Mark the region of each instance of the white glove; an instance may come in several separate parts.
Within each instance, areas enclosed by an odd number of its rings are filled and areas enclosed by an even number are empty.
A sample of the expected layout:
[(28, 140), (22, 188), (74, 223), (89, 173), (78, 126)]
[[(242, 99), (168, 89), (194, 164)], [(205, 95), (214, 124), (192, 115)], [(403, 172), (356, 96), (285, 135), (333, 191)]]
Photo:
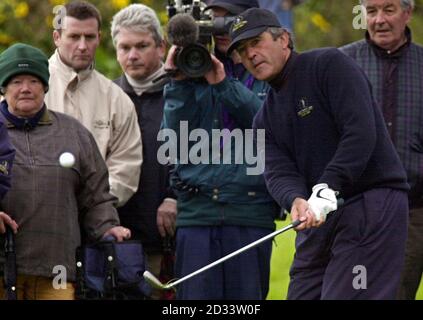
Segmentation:
[(326, 219), (327, 214), (333, 211), (337, 210), (337, 200), (336, 196), (337, 192), (329, 188), (326, 183), (321, 183), (313, 186), (312, 191), (313, 191), (311, 196), (308, 200), (309, 206), (315, 215), (317, 221), (323, 220), (323, 223)]

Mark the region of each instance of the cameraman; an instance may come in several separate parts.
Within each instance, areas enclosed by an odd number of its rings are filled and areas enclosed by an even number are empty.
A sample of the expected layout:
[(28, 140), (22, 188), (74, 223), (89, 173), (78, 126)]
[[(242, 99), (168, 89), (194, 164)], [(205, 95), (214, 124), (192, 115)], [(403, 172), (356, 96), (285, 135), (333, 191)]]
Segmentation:
[[(182, 277), (270, 233), (275, 228), (274, 219), (279, 209), (268, 193), (262, 175), (247, 175), (245, 160), (243, 164), (234, 164), (236, 148), (231, 144), (232, 160), (231, 164), (196, 164), (189, 163), (176, 165), (175, 178), (173, 182), (178, 195), (178, 212), (176, 223), (176, 262), (175, 269), (176, 277)], [(212, 129), (246, 130), (252, 128), (253, 118), (260, 108), (268, 90), (267, 84), (253, 78), (242, 65), (238, 56), (227, 57), (226, 53), (230, 43), (229, 35), (213, 36), (216, 44), (215, 53), (212, 57), (213, 68), (204, 76), (205, 80), (189, 79), (178, 73), (165, 88), (164, 126), (179, 134), (182, 121), (187, 121), (190, 132), (195, 129), (200, 128), (207, 131), (209, 138), (206, 148), (212, 153), (211, 141)], [(265, 299), (268, 292), (272, 242), (267, 242), (181, 284), (177, 293), (177, 299)], [(233, 16), (251, 7), (259, 7), (256, 1), (236, 0), (228, 1), (218, 0), (212, 2), (209, 7), (214, 17)], [(174, 61), (176, 46), (170, 49), (165, 65), (165, 69), (175, 69)], [(222, 152), (222, 145), (232, 141), (223, 139), (220, 145)], [(178, 141), (177, 145), (185, 144), (189, 141)], [(184, 139), (182, 135), (177, 140)]]

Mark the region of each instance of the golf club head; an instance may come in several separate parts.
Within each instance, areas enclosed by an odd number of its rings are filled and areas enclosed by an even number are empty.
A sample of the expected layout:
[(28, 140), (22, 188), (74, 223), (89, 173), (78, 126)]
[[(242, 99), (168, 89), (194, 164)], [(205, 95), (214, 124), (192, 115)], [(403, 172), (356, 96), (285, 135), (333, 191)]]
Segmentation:
[(161, 290), (165, 290), (174, 289), (174, 283), (172, 282), (165, 284), (161, 283), (161, 281), (150, 272), (147, 269), (143, 274), (143, 276), (147, 283), (153, 287), (154, 288)]
[(152, 286), (152, 287), (160, 290), (164, 290), (165, 289), (165, 285), (162, 284), (159, 279), (152, 274), (152, 273), (147, 270), (143, 273), (143, 276), (147, 283)]

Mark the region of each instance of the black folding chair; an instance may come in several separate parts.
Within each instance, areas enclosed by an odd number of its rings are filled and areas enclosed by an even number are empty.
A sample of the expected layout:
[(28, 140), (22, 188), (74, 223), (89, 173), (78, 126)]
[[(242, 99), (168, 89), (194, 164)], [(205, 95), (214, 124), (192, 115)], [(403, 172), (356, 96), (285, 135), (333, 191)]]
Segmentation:
[(17, 300), (17, 295), (16, 285), (17, 279), (16, 258), (14, 238), (14, 234), (12, 229), (8, 226), (6, 226), (5, 245), (5, 253), (4, 276), (4, 286), (7, 300)]

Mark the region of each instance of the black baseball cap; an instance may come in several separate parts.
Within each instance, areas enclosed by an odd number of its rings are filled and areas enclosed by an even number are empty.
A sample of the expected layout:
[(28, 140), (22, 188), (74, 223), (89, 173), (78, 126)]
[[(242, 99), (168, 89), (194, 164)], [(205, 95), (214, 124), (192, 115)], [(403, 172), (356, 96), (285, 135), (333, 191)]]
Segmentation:
[(212, 0), (210, 3), (204, 10), (212, 9), (217, 7), (225, 9), (230, 13), (233, 15), (237, 15), (250, 8), (259, 8), (259, 4), (257, 0)]
[(231, 27), (230, 32), (230, 36), (232, 40), (227, 52), (228, 55), (239, 45), (241, 41), (246, 39), (253, 38), (259, 35), (270, 27), (282, 27), (276, 15), (270, 11), (265, 9), (255, 8), (251, 8), (241, 13), (241, 14), (236, 17)]

